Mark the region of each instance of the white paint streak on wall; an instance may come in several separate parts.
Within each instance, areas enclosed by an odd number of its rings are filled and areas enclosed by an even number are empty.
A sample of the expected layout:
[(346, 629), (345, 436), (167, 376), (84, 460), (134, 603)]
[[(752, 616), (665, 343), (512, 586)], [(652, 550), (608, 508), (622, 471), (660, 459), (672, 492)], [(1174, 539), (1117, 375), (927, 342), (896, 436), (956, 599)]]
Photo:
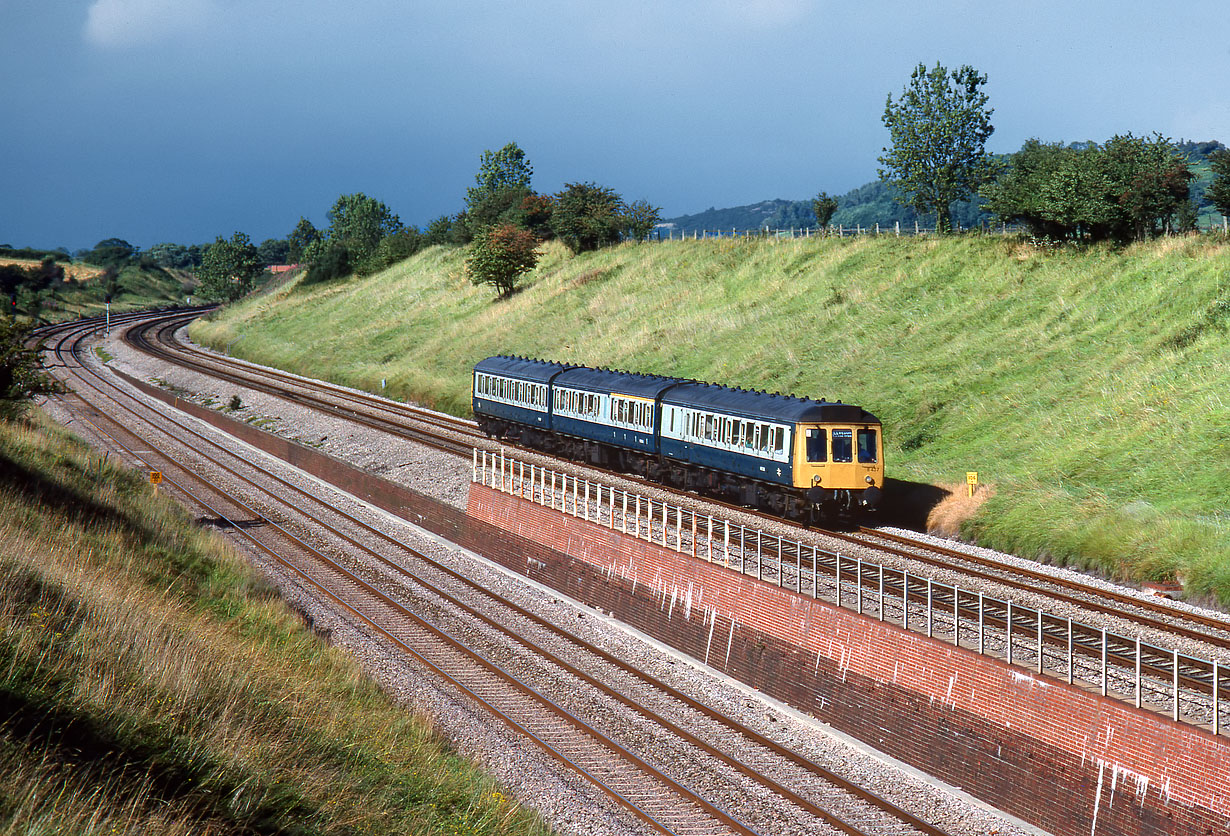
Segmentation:
[(730, 629), (728, 639), (728, 645), (726, 651), (725, 668), (729, 670), (729, 657), (733, 642), (733, 634), (735, 627), (735, 620), (733, 612), (730, 617)]
[(1097, 787), (1095, 797), (1095, 805), (1092, 818), (1091, 836), (1095, 836), (1096, 832), (1103, 784), (1103, 779), (1104, 763), (1100, 758), (1098, 761), (1099, 767)]
[(709, 636), (708, 637), (704, 659), (705, 664), (708, 664), (710, 649), (714, 633), (716, 623), (716, 619), (713, 619), (710, 624)]

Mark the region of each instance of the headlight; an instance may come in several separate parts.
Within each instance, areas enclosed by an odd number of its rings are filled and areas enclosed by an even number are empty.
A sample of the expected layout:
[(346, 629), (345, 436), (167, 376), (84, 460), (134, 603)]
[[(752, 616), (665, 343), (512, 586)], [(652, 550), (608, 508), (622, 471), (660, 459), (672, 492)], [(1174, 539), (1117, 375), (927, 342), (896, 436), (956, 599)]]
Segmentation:
[(873, 477), (869, 476), (865, 476), (865, 482), (869, 485), (874, 485), (874, 481)]

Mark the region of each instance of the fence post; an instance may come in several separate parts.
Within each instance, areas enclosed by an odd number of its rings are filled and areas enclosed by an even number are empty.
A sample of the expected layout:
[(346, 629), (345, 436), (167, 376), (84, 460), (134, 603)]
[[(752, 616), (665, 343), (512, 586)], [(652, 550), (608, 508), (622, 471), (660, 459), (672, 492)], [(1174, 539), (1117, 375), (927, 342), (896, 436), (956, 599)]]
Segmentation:
[(478, 449), (476, 446), (473, 450), (472, 475), (472, 482), (477, 482), (478, 478)]
[(1135, 704), (1137, 708), (1141, 707), (1142, 688), (1141, 665), (1141, 642), (1139, 636), (1135, 640), (1135, 675), (1136, 679), (1135, 688)]
[(1040, 675), (1043, 671), (1043, 651), (1044, 647), (1043, 640), (1043, 613), (1040, 607), (1037, 610), (1037, 650), (1038, 656), (1037, 671)]
[(927, 634), (928, 638), (933, 638), (933, 579), (929, 577), (927, 579)]
[(899, 220), (895, 222), (895, 233), (896, 237), (900, 237), (900, 222)]
[(1177, 722), (1179, 719), (1179, 654), (1177, 649), (1173, 649), (1173, 694), (1174, 698), (1173, 713), (1172, 719)]
[(840, 554), (837, 554), (835, 562), (836, 595), (836, 606), (841, 607), (841, 566), (840, 564), (841, 558)]
[(1213, 720), (1213, 729), (1214, 735), (1218, 735), (1220, 731), (1219, 680), (1219, 667), (1218, 662), (1215, 658), (1212, 663), (1212, 698)]
[(1012, 603), (1010, 599), (1007, 603), (1006, 634), (1007, 645), (1006, 649), (1008, 665), (1011, 665), (1013, 661), (1012, 634)]
[(1073, 684), (1074, 676), (1073, 634), (1072, 625), (1072, 620), (1069, 616), (1067, 620), (1067, 653), (1068, 675), (1068, 684)]
[(784, 568), (783, 545), (783, 540), (780, 534), (777, 538), (778, 568), (778, 584), (779, 588), (784, 587)]
[(903, 629), (909, 631), (908, 612), (908, 571), (902, 569), (903, 603)]
[(1106, 681), (1107, 677), (1106, 670), (1106, 627), (1102, 627), (1102, 696), (1106, 697)]
[(917, 220), (917, 218), (914, 223), (915, 227), (915, 236), (919, 236), (919, 224)]
[(985, 636), (984, 605), (984, 593), (980, 591), (978, 594), (978, 632), (979, 636), (978, 651), (980, 655), (983, 655), (985, 650)]
[(863, 611), (862, 594), (863, 558), (857, 558), (856, 569), (856, 612), (861, 615)]
[(953, 587), (954, 603), (953, 609), (954, 621), (954, 646), (960, 647), (960, 639), (959, 632), (960, 628), (959, 619), (959, 597), (960, 591), (954, 582)]
[(879, 621), (883, 622), (885, 618), (884, 583), (884, 568), (883, 564), (878, 564), (878, 599)]

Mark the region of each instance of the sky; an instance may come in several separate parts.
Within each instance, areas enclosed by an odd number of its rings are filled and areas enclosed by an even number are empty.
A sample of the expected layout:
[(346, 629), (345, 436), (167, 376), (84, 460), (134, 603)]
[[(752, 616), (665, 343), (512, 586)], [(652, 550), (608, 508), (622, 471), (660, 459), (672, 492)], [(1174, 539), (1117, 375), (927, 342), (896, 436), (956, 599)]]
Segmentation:
[(873, 180), (887, 135), (881, 119), (888, 95), (899, 96), (916, 64), (970, 65), (988, 76), (995, 153), (1014, 151), (1030, 136), (1049, 141), (1103, 140), (1125, 132), (1230, 143), (1230, 47), (1224, 1), (1191, 0), (1172, 12), (1153, 2), (828, 2), (824, 0), (624, 0), (620, 3), (561, 0), (419, 2), (407, 0), (0, 0), (0, 244), (76, 250), (115, 236), (145, 248), (160, 242), (205, 243), (241, 230), (255, 242), (286, 236), (302, 215), (321, 228), (336, 197), (358, 191), (386, 202), (406, 225), (461, 211), (483, 152), (516, 141), (534, 167), (533, 189), (552, 194), (568, 183), (592, 181), (661, 207), (664, 218), (778, 198), (806, 199), (823, 190), (836, 195)]

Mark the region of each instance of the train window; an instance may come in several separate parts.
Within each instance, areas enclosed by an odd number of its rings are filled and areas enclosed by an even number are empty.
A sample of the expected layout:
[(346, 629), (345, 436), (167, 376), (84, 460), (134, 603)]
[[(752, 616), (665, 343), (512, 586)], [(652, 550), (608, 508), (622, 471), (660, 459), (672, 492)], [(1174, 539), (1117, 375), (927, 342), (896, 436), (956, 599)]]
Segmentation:
[(825, 430), (818, 428), (809, 428), (806, 432), (806, 458), (808, 462), (823, 462), (827, 461), (827, 456)]
[(762, 425), (758, 424), (755, 424), (750, 439), (750, 446), (754, 449), (759, 449), (762, 430)]
[(877, 461), (876, 438), (876, 430), (872, 429), (859, 429), (857, 435), (858, 457), (858, 461), (862, 463), (873, 463)]
[(774, 431), (774, 450), (777, 455), (782, 455), (785, 451), (784, 428), (778, 426)]
[(852, 462), (852, 448), (853, 434), (851, 429), (834, 429), (831, 434), (832, 440), (832, 460), (835, 462)]

